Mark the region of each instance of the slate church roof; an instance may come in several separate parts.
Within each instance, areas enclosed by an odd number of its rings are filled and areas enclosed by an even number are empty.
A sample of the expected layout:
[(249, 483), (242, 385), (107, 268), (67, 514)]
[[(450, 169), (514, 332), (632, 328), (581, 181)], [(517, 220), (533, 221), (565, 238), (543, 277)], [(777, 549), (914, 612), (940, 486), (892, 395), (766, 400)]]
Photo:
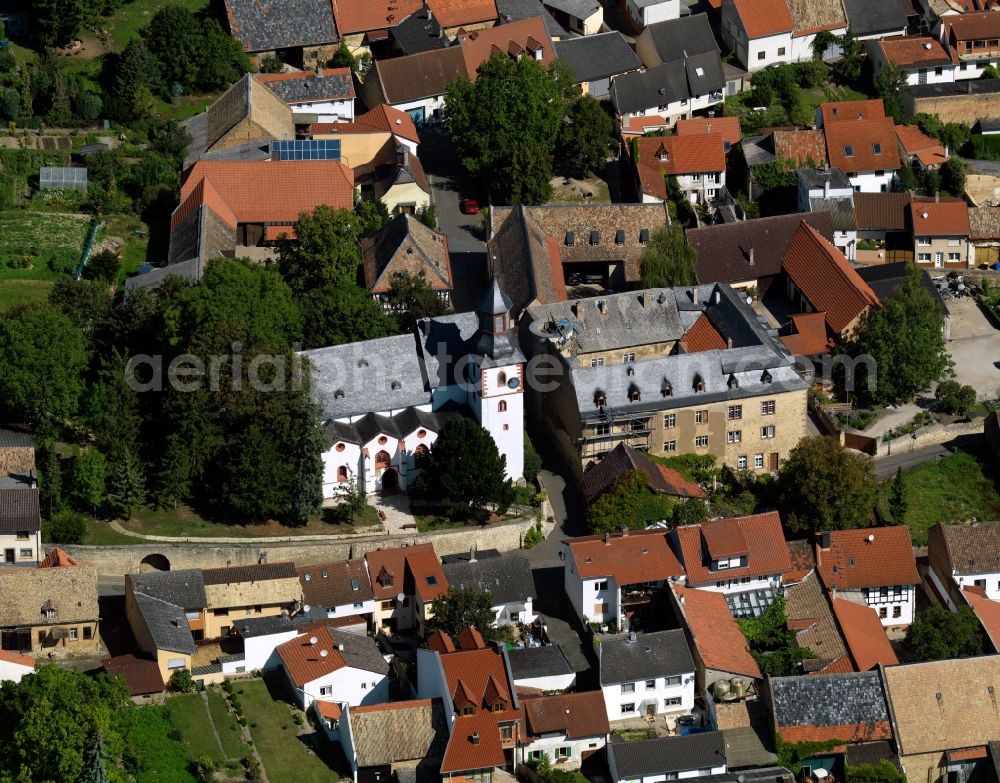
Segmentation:
[(777, 677), (770, 680), (773, 713), (778, 730), (785, 742), (799, 742), (823, 740), (864, 741), (892, 739), (892, 733), (889, 711), (880, 673), (872, 671), (860, 673), (831, 674), (813, 677)]
[(226, 13), (231, 34), (241, 41), (245, 52), (257, 52), (296, 47), (333, 43), (339, 41), (331, 4), (328, 0), (225, 0)]

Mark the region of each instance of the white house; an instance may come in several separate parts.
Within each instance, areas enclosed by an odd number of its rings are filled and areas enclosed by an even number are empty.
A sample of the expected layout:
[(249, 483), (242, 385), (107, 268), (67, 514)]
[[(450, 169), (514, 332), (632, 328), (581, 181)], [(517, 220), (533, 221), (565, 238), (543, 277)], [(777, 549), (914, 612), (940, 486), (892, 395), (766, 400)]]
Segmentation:
[(734, 53), (737, 60), (751, 72), (760, 70), (774, 64), (792, 62), (792, 36), (794, 25), (791, 14), (784, 0), (723, 0), (721, 10), (721, 32), (723, 45)]
[(600, 683), (608, 719), (613, 722), (647, 716), (689, 714), (694, 707), (695, 689), (695, 664), (682, 629), (643, 634), (629, 633), (616, 637), (603, 637), (598, 647), (600, 666)]
[(530, 625), (536, 618), (533, 597), (535, 590), (530, 564), (524, 554), (516, 552), (502, 554), (496, 550), (471, 551), (472, 552), (444, 557), (442, 568), (450, 586), (457, 589), (472, 589), (489, 594), (495, 615), (493, 623), (497, 628), (514, 624)]
[(726, 184), (726, 143), (721, 132), (661, 137), (645, 137), (635, 140), (637, 178), (644, 203), (656, 203), (669, 199), (666, 182), (667, 177), (675, 177), (680, 190), (691, 203), (708, 204), (721, 194)]
[(870, 41), (867, 46), (874, 73), (876, 77), (888, 63), (894, 64), (904, 72), (908, 85), (918, 85), (955, 82), (957, 67), (957, 57), (953, 55), (941, 40), (931, 35), (893, 37)]
[(996, 68), (1000, 63), (1000, 20), (994, 14), (995, 8), (987, 11), (971, 11), (957, 15), (949, 15), (942, 17), (937, 32), (947, 47), (949, 52), (957, 61), (955, 80), (977, 79), (982, 77), (984, 69), (989, 66)]
[(372, 638), (352, 633), (338, 631), (315, 623), (312, 628), (296, 638), (277, 646), (276, 651), (284, 671), (302, 709), (308, 709), (314, 700), (332, 701), (355, 706), (388, 702), (389, 691), (388, 682), (389, 664)]
[(297, 569), (303, 596), (303, 614), (313, 619), (338, 619), (353, 616), (359, 616), (370, 622), (377, 607), (366, 561), (363, 557), (350, 560), (327, 563)]
[(666, 581), (683, 576), (683, 569), (667, 543), (665, 531), (657, 529), (646, 531), (626, 531), (614, 535), (579, 537), (563, 541), (564, 589), (578, 615), (584, 622), (606, 624), (624, 628), (628, 622), (628, 612), (649, 602), (655, 591), (661, 589)]
[(908, 528), (902, 526), (851, 530), (825, 531), (819, 534), (815, 549), (816, 570), (828, 590), (839, 598), (865, 604), (875, 609), (883, 626), (906, 626), (913, 622), (916, 588), (920, 583)]
[(613, 783), (658, 783), (662, 781), (706, 777), (712, 775), (722, 775), (727, 772), (726, 745), (722, 732), (714, 731), (683, 736), (663, 737), (633, 742), (608, 743), (608, 765)]
[(893, 119), (885, 116), (882, 99), (822, 103), (817, 109), (817, 124), (824, 130), (829, 164), (847, 174), (856, 192), (889, 192), (901, 163)]
[(343, 122), (353, 122), (355, 115), (354, 106), (355, 94), (352, 71), (348, 68), (320, 69), (316, 71), (296, 72), (273, 74), (256, 74), (255, 79), (266, 86), (291, 108), (294, 121), (297, 116), (303, 120), (307, 114), (310, 121), (322, 123)]
[(5, 650), (0, 650), (0, 684), (6, 681), (20, 682), (23, 676), (30, 674), (34, 671), (35, 664), (35, 660), (28, 656)]
[(44, 555), (42, 551), (39, 498), (38, 489), (31, 483), (23, 483), (9, 478), (0, 480), (9, 481), (9, 488), (0, 488), (0, 567), (7, 565), (37, 565)]
[(797, 173), (798, 185), (798, 212), (830, 212), (833, 229), (833, 244), (851, 261), (855, 261), (857, 246), (857, 232), (853, 204), (854, 189), (848, 177), (837, 169), (799, 169)]
[(494, 279), (475, 304), (475, 311), (422, 320), (414, 333), (301, 352), (313, 367), (314, 395), (320, 405), (329, 446), (324, 455), (324, 498), (334, 498), (352, 484), (367, 494), (405, 492), (426, 458), (449, 413), (439, 411), (443, 408), (463, 407), (490, 433), (506, 465), (507, 477), (517, 480), (523, 473), (523, 375), (524, 361), (511, 320), (511, 303)]
[(961, 590), (968, 587), (978, 587), (984, 591), (987, 598), (993, 601), (1000, 601), (1000, 522), (977, 522), (963, 525), (936, 525), (929, 530), (928, 541), (929, 580), (935, 594), (953, 611), (960, 603), (957, 599)]
[(542, 0), (544, 6), (553, 15), (557, 22), (572, 32), (585, 36), (597, 34), (605, 29), (603, 9), (601, 3), (596, 0)]
[(544, 755), (561, 769), (578, 769), (584, 758), (605, 747), (610, 730), (609, 720), (605, 717), (601, 694), (596, 691), (581, 692), (525, 698), (522, 702), (530, 738), (523, 747), (524, 758), (528, 760), (539, 759)]
[(626, 0), (625, 9), (630, 20), (636, 28), (641, 29), (658, 22), (666, 21), (679, 18), (680, 12), (680, 0)]
[(243, 665), (247, 672), (275, 668), (280, 665), (280, 659), (276, 651), (277, 647), (298, 637), (301, 632), (295, 626), (287, 615), (276, 615), (264, 617), (256, 617), (237, 621), (234, 625), (236, 633), (242, 638), (244, 649)]
[[(576, 675), (570, 666), (559, 645), (543, 645), (536, 647), (513, 648), (506, 653), (510, 667), (512, 679), (516, 687), (521, 688), (534, 689), (541, 692), (564, 691), (572, 688), (576, 682)], [(604, 710), (602, 702), (601, 709), (602, 715)]]

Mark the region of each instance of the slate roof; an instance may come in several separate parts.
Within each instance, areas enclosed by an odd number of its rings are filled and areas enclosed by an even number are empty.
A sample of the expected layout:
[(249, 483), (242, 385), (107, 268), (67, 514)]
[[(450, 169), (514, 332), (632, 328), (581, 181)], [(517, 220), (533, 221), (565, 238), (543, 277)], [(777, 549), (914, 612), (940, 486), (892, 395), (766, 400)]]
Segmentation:
[(855, 320), (871, 307), (878, 307), (879, 301), (875, 294), (851, 266), (841, 252), (807, 223), (800, 223), (782, 259), (783, 268), (800, 292), (804, 295), (815, 310), (826, 314), (827, 323), (834, 334), (843, 334)]
[[(944, 542), (947, 561), (951, 569), (959, 575), (990, 573), (1000, 572), (1000, 522), (977, 522), (969, 524), (936, 526)], [(931, 536), (932, 542), (937, 536)]]
[(655, 677), (681, 675), (695, 672), (695, 665), (683, 630), (676, 629), (643, 634), (630, 634), (602, 640), (600, 652), (600, 682), (602, 686), (612, 684), (638, 681)]
[(364, 558), (296, 568), (303, 595), (303, 603), (322, 609), (350, 605), (374, 599), (374, 595)]
[(247, 618), (236, 621), (233, 625), (241, 638), (246, 639), (278, 634), (293, 630), (295, 625), (290, 617), (286, 614)]
[(373, 236), (360, 240), (363, 258), (363, 267), (366, 288), (375, 293), (387, 293), (391, 288), (391, 275), (405, 272), (423, 278), (433, 290), (451, 290), (453, 284), (447, 237), (422, 224), (415, 216), (405, 213), (396, 216)]
[(890, 715), (879, 671), (858, 673), (835, 674), (819, 677), (775, 677), (769, 681), (774, 718), (778, 731), (787, 743), (833, 739), (852, 742), (892, 739)]
[(536, 17), (542, 18), (547, 32), (552, 38), (564, 38), (569, 34), (555, 18), (545, 10), (540, 0), (496, 0), (501, 24)]
[(401, 440), (413, 434), (418, 429), (423, 428), (435, 433), (440, 433), (448, 418), (458, 414), (444, 410), (433, 412), (424, 411), (413, 407), (409, 407), (391, 417), (370, 413), (356, 420), (353, 424), (332, 420), (323, 425), (329, 446), (342, 442), (362, 445), (372, 441), (377, 435), (388, 434)]
[(273, 74), (257, 74), (254, 78), (267, 87), (287, 104), (309, 103), (322, 101), (354, 99), (355, 95), (351, 68), (329, 68), (316, 72), (310, 71)]
[(682, 736), (667, 737), (629, 742), (610, 742), (607, 747), (610, 765), (622, 779), (637, 778), (659, 774), (724, 766), (726, 762), (724, 738), (721, 732), (712, 731)]
[[(610, 96), (616, 111), (620, 115), (637, 112), (723, 90), (726, 85), (718, 50), (689, 56), (686, 60), (673, 60), (643, 71), (623, 74), (613, 80), (610, 89)], [(700, 68), (702, 75), (696, 73)]]
[(838, 598), (831, 598), (832, 607), (841, 629), (857, 671), (866, 672), (878, 665), (896, 665), (898, 661), (875, 609), (865, 604)]
[(263, 563), (247, 565), (207, 568), (202, 570), (202, 578), (205, 586), (220, 585), (244, 582), (255, 582), (271, 580), (296, 578), (294, 562), (285, 562)]
[(125, 280), (125, 288), (127, 293), (140, 289), (156, 289), (169, 277), (176, 277), (182, 280), (195, 281), (201, 278), (204, 268), (203, 258), (199, 257), (152, 269), (147, 272), (130, 277)]
[(799, 168), (796, 173), (798, 182), (810, 190), (822, 190), (828, 182), (831, 190), (851, 190), (852, 186), (846, 174), (835, 168), (826, 169), (806, 168)]
[(33, 439), (30, 433), (12, 430), (7, 428), (0, 428), (0, 449), (15, 448), (33, 448)]
[[(685, 232), (687, 240), (697, 250), (696, 271), (699, 281), (703, 284), (715, 282), (732, 282), (781, 274), (782, 259), (800, 223), (804, 221), (818, 230), (823, 237), (832, 242), (833, 238), (832, 219), (828, 212), (793, 214), (741, 221), (737, 223), (689, 229)], [(750, 264), (750, 250), (753, 249), (753, 265)]]
[(878, 2), (874, 3), (869, 0), (843, 0), (843, 4), (847, 17), (851, 34), (855, 37), (869, 36), (904, 31), (907, 26), (907, 17), (901, 5), (895, 2)]
[(127, 580), (131, 583), (133, 592), (137, 594), (141, 593), (155, 599), (180, 606), (189, 610), (199, 610), (207, 607), (207, 601), (201, 569), (182, 569), (171, 571), (138, 573), (127, 575)]
[(37, 488), (16, 488), (0, 489), (0, 533), (35, 532), (40, 530), (40, 517), (39, 492)]
[(661, 62), (669, 62), (704, 53), (718, 52), (719, 48), (705, 13), (692, 15), (650, 24), (645, 27), (659, 57)]
[(121, 676), (129, 689), (131, 697), (160, 693), (166, 689), (157, 662), (151, 659), (140, 658), (132, 654), (127, 654), (110, 658), (104, 661), (102, 665), (105, 673), (111, 676)]
[(402, 22), (390, 29), (389, 33), (396, 46), (404, 55), (409, 55), (448, 47), (448, 39), (442, 35), (442, 29), (437, 19), (432, 13), (430, 20), (423, 11), (418, 11), (409, 16)]
[(515, 648), (507, 651), (507, 655), (511, 670), (514, 681), (547, 677), (555, 677), (571, 675), (573, 671), (560, 646), (555, 644), (536, 647)]
[(226, 13), (231, 34), (241, 42), (245, 52), (255, 52), (332, 43), (339, 40), (330, 1), (324, 0), (229, 0), (225, 0)]
[(432, 764), (442, 758), (448, 739), (448, 726), (442, 702), (438, 699), (423, 699), (348, 708), (352, 743), (359, 767), (368, 767), (420, 760)]
[(828, 589), (851, 589), (920, 584), (908, 528), (904, 526), (830, 531), (830, 549), (824, 549), (817, 543), (816, 551), (817, 571)]
[(746, 640), (733, 617), (725, 596), (720, 592), (685, 587), (672, 583), (671, 588), (691, 635), (693, 644), (706, 668), (759, 679), (762, 675), (759, 667), (749, 650)]
[(620, 32), (613, 31), (589, 36), (583, 36), (554, 43), (556, 55), (570, 67), (577, 83), (584, 83), (625, 73), (642, 67), (642, 63)]
[(603, 695), (599, 690), (528, 698), (523, 702), (527, 723), (532, 736), (551, 734), (564, 735), (570, 740), (607, 736), (610, 731)]
[(450, 586), (459, 589), (473, 589), (490, 594), (492, 605), (497, 606), (520, 602), (537, 596), (531, 572), (531, 567), (526, 555), (514, 552), (495, 557), (478, 559), (473, 562), (466, 560), (452, 560), (444, 564), (442, 568)]
[(197, 650), (186, 616), (184, 607), (140, 592), (135, 592), (134, 599), (156, 649), (189, 654), (194, 654)]
[(984, 79), (963, 79), (953, 82), (944, 82), (920, 85), (912, 85), (908, 88), (912, 98), (919, 99), (960, 95), (992, 95), (1000, 92), (1000, 80)]
[(895, 739), (901, 756), (942, 751), (983, 745), (996, 737), (995, 727), (1000, 725), (1000, 671), (997, 656), (987, 656), (937, 661), (888, 667), (884, 669), (885, 682), (896, 730)]
[(810, 198), (810, 212), (828, 212), (831, 217), (832, 226), (835, 231), (852, 231), (856, 229), (852, 197), (838, 197), (834, 198)]
[(582, 482), (582, 489), (588, 503), (591, 503), (611, 488), (627, 471), (640, 470), (646, 477), (648, 486), (652, 490), (676, 497), (691, 498), (707, 498), (706, 493), (697, 483), (687, 480), (674, 469), (656, 463), (646, 455), (623, 443), (621, 443), (605, 455), (599, 463), (594, 464), (585, 472)]

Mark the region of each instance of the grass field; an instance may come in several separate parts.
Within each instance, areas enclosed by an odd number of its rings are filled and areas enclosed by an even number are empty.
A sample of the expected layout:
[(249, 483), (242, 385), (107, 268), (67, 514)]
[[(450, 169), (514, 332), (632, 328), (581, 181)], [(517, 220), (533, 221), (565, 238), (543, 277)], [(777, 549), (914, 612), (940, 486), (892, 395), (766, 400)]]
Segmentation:
[(175, 509), (138, 509), (130, 520), (120, 522), (122, 526), (135, 532), (150, 535), (189, 537), (224, 537), (249, 538), (265, 536), (325, 535), (351, 533), (353, 529), (350, 525), (329, 524), (319, 519), (310, 520), (308, 525), (301, 527), (286, 527), (276, 522), (248, 525), (228, 524), (207, 520), (188, 507), (182, 506)]
[(138, 541), (133, 537), (127, 536), (120, 533), (111, 528), (107, 522), (97, 520), (87, 517), (86, 522), (87, 530), (84, 543), (88, 545), (102, 546), (119, 545), (134, 545)]
[(338, 749), (330, 744), (318, 734), (320, 744), (314, 753), (297, 734), (298, 727), (293, 720), (287, 703), (276, 698), (278, 691), (271, 692), (264, 680), (240, 681), (236, 686), (245, 717), (249, 721), (256, 748), (261, 757), (268, 778), (272, 781), (293, 781), (297, 783), (326, 783), (337, 778), (335, 770), (344, 763)]
[[(904, 473), (903, 478), (908, 506), (905, 521), (910, 530), (914, 545), (921, 546), (926, 545), (928, 528), (937, 523), (957, 523), (975, 517), (980, 520), (990, 520), (1000, 518), (1000, 493), (997, 486), (998, 464), (984, 453), (958, 451), (935, 462), (926, 463)], [(879, 486), (879, 510), (884, 520), (892, 519), (887, 505), (892, 481), (886, 481)]]
[(48, 280), (23, 280), (4, 278), (0, 280), (0, 313), (6, 312), (17, 305), (28, 304), (39, 302), (45, 302), (54, 283)]
[[(77, 260), (82, 252), (90, 217), (82, 214), (34, 212), (16, 210), (0, 212), (0, 258), (5, 260), (11, 256), (23, 253), (34, 256), (40, 255), (44, 258), (48, 254), (59, 252), (76, 254)], [(52, 276), (52, 271), (45, 269), (34, 269), (29, 271)], [(2, 269), (2, 276), (6, 277), (9, 273), (26, 271)]]
[(210, 690), (207, 694), (209, 711), (220, 738), (224, 753), (230, 758), (240, 758), (245, 754), (246, 750), (240, 735), (240, 729), (233, 714), (229, 711), (224, 697), (221, 693)]
[[(109, 32), (112, 49), (116, 52), (120, 52), (124, 49), (131, 37), (138, 34), (139, 30), (149, 22), (154, 13), (166, 4), (165, 0), (133, 0), (123, 5), (118, 11), (106, 20), (103, 25)], [(196, 12), (208, 7), (210, 0), (171, 0), (174, 2)]]
[[(217, 764), (224, 764), (226, 760), (222, 750), (213, 733), (211, 719), (200, 694), (186, 694), (170, 697), (166, 703), (170, 721), (180, 733), (191, 760), (206, 757), (212, 758)], [(234, 754), (235, 758), (243, 754)], [(219, 694), (214, 694), (219, 698)]]
[(136, 722), (130, 737), (139, 765), (132, 778), (138, 783), (196, 783), (195, 777), (191, 774), (190, 761), (184, 744), (172, 736), (172, 726), (167, 709), (163, 706), (146, 706), (139, 709)]

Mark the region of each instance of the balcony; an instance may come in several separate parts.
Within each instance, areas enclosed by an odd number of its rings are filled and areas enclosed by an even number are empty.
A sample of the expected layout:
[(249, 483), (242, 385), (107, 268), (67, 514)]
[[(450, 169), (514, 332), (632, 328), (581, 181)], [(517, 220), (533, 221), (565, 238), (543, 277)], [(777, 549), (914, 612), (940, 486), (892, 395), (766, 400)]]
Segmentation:
[(630, 589), (624, 586), (621, 590), (621, 595), (620, 602), (622, 607), (628, 606), (632, 606), (649, 603), (653, 598), (657, 591), (651, 588)]

